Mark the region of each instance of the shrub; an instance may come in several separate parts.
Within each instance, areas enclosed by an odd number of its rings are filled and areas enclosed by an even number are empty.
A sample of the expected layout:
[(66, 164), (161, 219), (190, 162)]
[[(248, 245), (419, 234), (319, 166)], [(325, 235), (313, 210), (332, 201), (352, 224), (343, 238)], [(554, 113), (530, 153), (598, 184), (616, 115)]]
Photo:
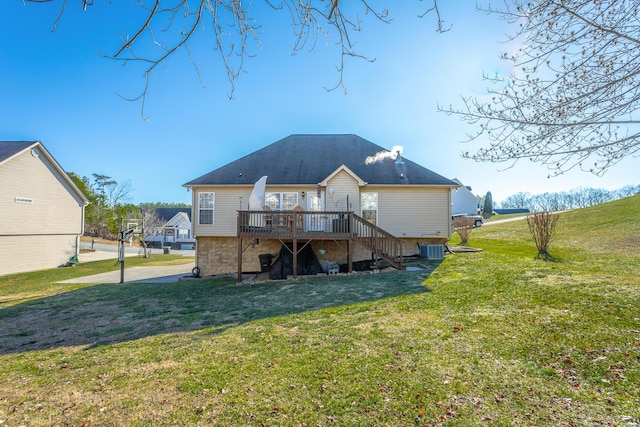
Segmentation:
[(525, 217), (534, 242), (538, 250), (538, 256), (547, 259), (551, 258), (548, 248), (552, 239), (559, 216), (547, 211), (544, 212), (538, 212), (532, 215)]
[(458, 234), (461, 240), (461, 245), (467, 245), (470, 235), (470, 234), (474, 227), (475, 222), (473, 218), (465, 217), (460, 217), (453, 220), (452, 224), (455, 230)]
[(493, 213), (493, 206), (492, 195), (490, 191), (488, 191), (485, 196), (484, 200), (483, 213), (483, 217), (486, 219), (491, 217)]

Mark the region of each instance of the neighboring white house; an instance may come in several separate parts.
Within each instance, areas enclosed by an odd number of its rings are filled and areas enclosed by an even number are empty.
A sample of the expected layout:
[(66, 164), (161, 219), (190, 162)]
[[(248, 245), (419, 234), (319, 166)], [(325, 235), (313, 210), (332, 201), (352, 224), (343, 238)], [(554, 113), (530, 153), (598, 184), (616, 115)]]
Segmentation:
[(460, 185), (459, 187), (452, 189), (451, 199), (452, 201), (452, 214), (459, 214), (478, 215), (478, 199), (471, 191), (471, 187), (463, 185), (459, 180), (454, 178), (452, 181)]
[[(388, 233), (400, 241), (402, 257), (418, 252), (417, 243), (445, 243), (451, 235), (451, 190), (459, 184), (356, 135), (291, 135), (183, 185), (192, 190), (193, 235), (197, 240), (196, 264), (205, 275), (239, 271), (244, 258), (248, 272), (260, 270), (259, 254), (278, 252), (285, 242), (297, 247), (311, 246), (321, 261), (344, 262), (372, 259), (373, 249), (364, 248), (362, 244), (373, 243), (371, 230), (364, 230), (365, 223), (375, 227), (375, 235)], [(267, 177), (264, 193), (264, 213), (248, 207), (254, 186), (263, 176)], [(375, 247), (381, 257), (386, 250)]]
[(164, 247), (170, 247), (174, 249), (190, 250), (195, 248), (196, 239), (192, 237), (191, 232), (192, 225), (190, 219), (190, 213), (176, 209), (175, 215), (163, 224), (159, 230), (154, 230), (144, 238), (149, 246)]
[(72, 257), (79, 255), (79, 240), (84, 228), (84, 207), (88, 204), (88, 200), (40, 142), (8, 142), (0, 141), (0, 210), (2, 217), (0, 224), (0, 275), (53, 268), (66, 264)]

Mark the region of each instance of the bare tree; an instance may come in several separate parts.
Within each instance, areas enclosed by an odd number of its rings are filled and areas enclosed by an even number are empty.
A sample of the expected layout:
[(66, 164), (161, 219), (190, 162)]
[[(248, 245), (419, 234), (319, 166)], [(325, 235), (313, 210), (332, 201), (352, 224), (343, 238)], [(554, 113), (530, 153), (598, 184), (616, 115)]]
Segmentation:
[(459, 115), (462, 119), (478, 126), (476, 132), (468, 136), (471, 141), (485, 135), (491, 144), (463, 156), (479, 161), (506, 162), (511, 166), (523, 158), (546, 165), (554, 176), (576, 167), (600, 175), (624, 158), (640, 151), (640, 37), (639, 2), (619, 0), (542, 0), (536, 2), (505, 0), (503, 8), (486, 10), (517, 26), (519, 30), (509, 39), (522, 41), (523, 47), (514, 54), (503, 54), (503, 59), (512, 62), (515, 68), (507, 81), (498, 82), (504, 88), (494, 90), (488, 97), (464, 98), (463, 108), (439, 108), (447, 113)]
[[(141, 100), (144, 105), (151, 78), (159, 67), (171, 56), (180, 50), (187, 53), (199, 77), (200, 73), (190, 49), (190, 41), (200, 37), (209, 36), (212, 48), (218, 55), (226, 71), (230, 87), (229, 97), (233, 97), (235, 84), (245, 67), (245, 60), (254, 55), (261, 47), (259, 37), (262, 27), (252, 16), (252, 3), (239, 0), (136, 0), (131, 6), (143, 8), (145, 17), (132, 32), (122, 35), (120, 48), (115, 53), (103, 53), (104, 57), (123, 62), (141, 64), (144, 71), (145, 85), (140, 95), (130, 99)], [(338, 66), (338, 81), (329, 91), (343, 86), (343, 74), (346, 57), (355, 57), (370, 60), (355, 50), (354, 34), (361, 30), (362, 16), (368, 15), (388, 24), (391, 20), (388, 9), (377, 9), (370, 6), (368, 0), (360, 0), (357, 5), (349, 4), (348, 12), (343, 13), (341, 0), (277, 0), (263, 0), (266, 5), (276, 11), (282, 11), (290, 16), (293, 35), (293, 53), (313, 49), (318, 39), (324, 37), (341, 52)], [(437, 31), (445, 31), (436, 0), (431, 0), (423, 16), (433, 12), (437, 17)], [(59, 14), (53, 25), (54, 29), (61, 19), (70, 0), (62, 0)], [(96, 0), (78, 0), (73, 4), (78, 4), (85, 9), (94, 4)], [(48, 3), (56, 0), (22, 0), (31, 3)]]
[(460, 217), (452, 220), (452, 225), (454, 229), (458, 234), (461, 240), (461, 245), (467, 245), (471, 232), (474, 227), (474, 219), (469, 217)]
[(552, 238), (555, 232), (555, 228), (559, 217), (558, 215), (547, 211), (542, 212), (538, 212), (530, 216), (525, 217), (534, 242), (538, 251), (538, 257), (541, 257), (547, 260), (552, 258), (548, 251)]
[(501, 204), (503, 208), (520, 209), (532, 209), (531, 203), (532, 199), (531, 193), (525, 192), (520, 192), (507, 197)]
[(133, 189), (130, 179), (120, 183), (114, 182), (108, 189), (108, 200), (111, 206), (121, 205), (129, 201), (131, 197), (131, 192)]
[(142, 217), (144, 225), (145, 230), (145, 234), (144, 238), (159, 236), (162, 232), (162, 226), (164, 225), (164, 221), (160, 217), (154, 208), (148, 205), (140, 205), (140, 210)]
[(616, 195), (618, 198), (622, 198), (631, 196), (636, 194), (640, 194), (640, 185), (635, 186), (633, 185), (628, 185), (618, 190)]
[(611, 191), (603, 189), (579, 187), (566, 192), (547, 193), (532, 195), (529, 193), (517, 193), (506, 198), (502, 203), (502, 208), (527, 208), (534, 212), (547, 211), (554, 211), (587, 207), (603, 203), (620, 198), (631, 196), (636, 194), (640, 194), (640, 186), (629, 185), (619, 189)]
[(587, 206), (592, 206), (596, 205), (612, 200), (614, 194), (604, 189), (588, 188), (584, 190), (587, 203)]

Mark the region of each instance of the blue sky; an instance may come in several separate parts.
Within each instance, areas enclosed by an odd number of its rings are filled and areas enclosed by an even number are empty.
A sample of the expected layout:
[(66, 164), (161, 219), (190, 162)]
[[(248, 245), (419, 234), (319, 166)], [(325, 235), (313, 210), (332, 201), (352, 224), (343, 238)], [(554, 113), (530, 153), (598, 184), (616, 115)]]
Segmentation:
[(277, 13), (256, 3), (254, 17), (262, 24), (261, 49), (251, 48), (256, 55), (245, 63), (246, 71), (237, 83), (234, 100), (228, 98), (230, 87), (219, 59), (211, 50), (210, 34), (201, 30), (191, 46), (204, 83), (204, 89), (184, 51), (170, 58), (151, 81), (143, 121), (140, 103), (124, 101), (120, 96), (135, 97), (144, 86), (141, 69), (102, 58), (98, 52), (114, 53), (119, 46), (119, 34), (134, 31), (142, 18), (132, 1), (98, 2), (83, 13), (80, 2), (70, 2), (54, 33), (52, 29), (60, 4), (24, 4), (19, 0), (12, 0), (3, 6), (0, 22), (0, 140), (40, 140), (65, 169), (86, 177), (98, 172), (121, 182), (131, 180), (131, 202), (190, 202), (190, 195), (182, 184), (293, 133), (354, 133), (386, 148), (403, 145), (404, 156), (446, 177), (457, 178), (483, 196), (489, 190), (497, 202), (519, 191), (538, 193), (569, 190), (580, 186), (614, 189), (638, 182), (638, 158), (627, 158), (601, 178), (577, 170), (549, 180), (546, 167), (524, 161), (506, 171), (503, 164), (476, 163), (459, 157), (462, 151), (473, 151), (477, 145), (464, 143), (467, 124), (437, 112), (437, 105), (460, 105), (460, 96), (481, 95), (486, 87), (481, 74), (508, 73), (508, 67), (498, 59), (499, 53), (512, 47), (501, 43), (510, 29), (493, 17), (477, 12), (473, 2), (441, 2), (441, 13), (451, 31), (438, 35), (434, 16), (417, 17), (428, 4), (412, 0), (388, 6), (394, 23), (387, 25), (365, 17), (362, 32), (354, 34), (358, 52), (376, 60), (372, 63), (356, 59), (347, 60), (344, 78), (346, 90), (325, 91), (340, 78), (334, 68), (340, 61), (338, 49), (320, 39), (314, 51), (291, 55), (294, 39), (286, 13)]

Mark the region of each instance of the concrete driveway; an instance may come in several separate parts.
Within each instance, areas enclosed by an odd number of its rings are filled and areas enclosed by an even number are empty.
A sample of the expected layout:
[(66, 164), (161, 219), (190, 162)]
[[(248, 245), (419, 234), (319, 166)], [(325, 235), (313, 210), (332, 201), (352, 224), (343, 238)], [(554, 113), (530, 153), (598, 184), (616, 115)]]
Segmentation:
[[(125, 259), (124, 283), (143, 283), (147, 282), (162, 283), (176, 283), (181, 277), (190, 276), (191, 272), (195, 265), (195, 257), (191, 262), (179, 265), (134, 267), (127, 268)], [(120, 283), (120, 279), (121, 271), (119, 270), (66, 280), (59, 283), (94, 283), (107, 284)], [(113, 259), (115, 264), (117, 260), (117, 252), (96, 251), (95, 252), (81, 253), (79, 257), (80, 263), (109, 259)], [(128, 253), (125, 256), (133, 256), (138, 254)], [(189, 252), (187, 251), (175, 251), (178, 252)], [(160, 257), (162, 255), (151, 255)]]

